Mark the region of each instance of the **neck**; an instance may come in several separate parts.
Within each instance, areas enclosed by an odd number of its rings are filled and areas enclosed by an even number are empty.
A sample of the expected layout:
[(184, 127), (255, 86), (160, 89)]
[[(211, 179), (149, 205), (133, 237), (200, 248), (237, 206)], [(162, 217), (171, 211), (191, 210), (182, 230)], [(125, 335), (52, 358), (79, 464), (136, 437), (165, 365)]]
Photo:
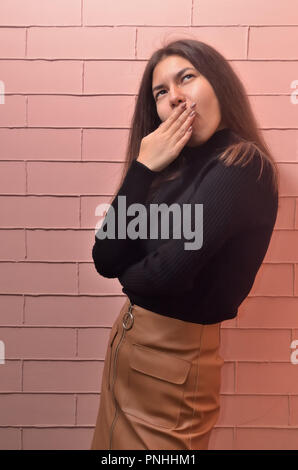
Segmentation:
[(233, 140), (233, 131), (228, 128), (222, 128), (214, 132), (206, 141), (199, 145), (195, 145), (191, 146), (187, 145), (183, 148), (182, 152), (186, 155), (198, 155), (202, 153), (208, 152), (208, 153), (214, 150), (224, 148), (230, 144), (231, 140)]

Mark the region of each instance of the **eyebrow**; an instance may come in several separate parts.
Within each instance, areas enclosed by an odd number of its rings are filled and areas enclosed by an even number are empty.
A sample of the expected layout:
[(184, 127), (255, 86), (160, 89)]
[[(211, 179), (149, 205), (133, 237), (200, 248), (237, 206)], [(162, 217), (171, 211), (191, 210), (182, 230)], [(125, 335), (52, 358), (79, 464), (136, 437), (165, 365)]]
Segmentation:
[[(185, 71), (190, 70), (195, 70), (195, 69), (191, 67), (188, 67), (184, 68), (177, 72), (175, 76), (174, 76), (176, 79), (180, 77)], [(165, 87), (165, 85), (164, 84), (160, 84), (156, 86), (155, 86), (152, 91), (153, 94), (154, 92), (155, 91)]]

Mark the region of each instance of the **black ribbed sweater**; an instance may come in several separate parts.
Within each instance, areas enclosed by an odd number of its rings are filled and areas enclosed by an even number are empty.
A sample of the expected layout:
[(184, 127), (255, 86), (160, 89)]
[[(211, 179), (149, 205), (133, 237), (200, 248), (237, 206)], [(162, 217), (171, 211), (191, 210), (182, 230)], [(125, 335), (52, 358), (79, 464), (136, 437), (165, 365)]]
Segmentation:
[[(265, 165), (260, 179), (258, 180), (261, 164), (257, 153), (246, 166), (226, 166), (217, 158), (230, 143), (237, 141), (237, 136), (230, 129), (226, 128), (216, 132), (202, 145), (195, 147), (184, 147), (177, 158), (176, 164), (183, 163), (182, 174), (171, 181), (163, 182), (150, 202), (156, 204), (179, 204), (182, 222), (183, 204), (191, 204), (191, 229), (195, 230), (195, 204), (203, 204), (203, 239), (201, 248), (186, 250), (185, 244), (194, 242), (194, 238), (185, 237), (181, 222), (181, 237), (173, 239), (173, 219), (169, 218), (170, 235), (167, 240), (158, 232), (158, 238), (150, 238), (149, 223), (149, 206), (146, 200), (151, 184), (159, 172), (152, 171), (145, 165), (135, 160), (131, 164), (121, 187), (111, 204), (116, 214), (116, 239), (100, 239), (96, 236), (105, 232), (109, 211), (95, 237), (92, 255), (97, 272), (105, 277), (119, 279), (123, 291), (133, 303), (160, 314), (195, 323), (206, 324), (216, 323), (233, 318), (237, 315), (239, 306), (248, 295), (267, 251), (276, 219), (278, 206), (278, 195), (270, 187), (271, 165)], [(118, 238), (118, 196), (126, 196), (126, 209), (133, 203), (143, 204), (148, 210), (141, 220), (147, 219), (148, 227), (145, 239)], [(137, 217), (137, 213), (126, 218), (127, 224)]]

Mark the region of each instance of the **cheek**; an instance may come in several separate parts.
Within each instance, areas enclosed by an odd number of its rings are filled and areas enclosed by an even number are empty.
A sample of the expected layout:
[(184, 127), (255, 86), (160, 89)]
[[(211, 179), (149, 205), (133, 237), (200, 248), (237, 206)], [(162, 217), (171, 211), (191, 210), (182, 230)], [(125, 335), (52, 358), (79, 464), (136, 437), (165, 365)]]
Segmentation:
[(218, 102), (215, 94), (212, 87), (211, 86), (207, 81), (202, 81), (200, 85), (198, 87), (196, 91), (196, 96), (198, 111), (200, 114), (200, 109), (202, 114), (210, 114), (208, 113), (214, 114), (214, 112), (218, 112)]
[(163, 109), (162, 110), (162, 106), (156, 105), (156, 111), (158, 116), (162, 123), (166, 118), (165, 117), (165, 113)]
[(214, 117), (214, 118), (218, 117), (220, 113), (218, 103), (216, 97), (210, 97), (210, 98), (207, 111), (209, 115)]

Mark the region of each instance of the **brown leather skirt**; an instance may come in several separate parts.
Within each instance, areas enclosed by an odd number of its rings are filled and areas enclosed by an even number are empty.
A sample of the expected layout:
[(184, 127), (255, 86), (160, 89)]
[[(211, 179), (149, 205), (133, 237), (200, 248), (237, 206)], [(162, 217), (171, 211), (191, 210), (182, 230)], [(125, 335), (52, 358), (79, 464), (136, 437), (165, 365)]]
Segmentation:
[(111, 330), (103, 371), (99, 409), (90, 450), (106, 449), (111, 450), (135, 449), (168, 450), (207, 449), (211, 432), (218, 419), (220, 408), (220, 395), (221, 369), (224, 362), (218, 352), (220, 344), (220, 323), (205, 325), (188, 322), (158, 314), (131, 303), (127, 298)]

